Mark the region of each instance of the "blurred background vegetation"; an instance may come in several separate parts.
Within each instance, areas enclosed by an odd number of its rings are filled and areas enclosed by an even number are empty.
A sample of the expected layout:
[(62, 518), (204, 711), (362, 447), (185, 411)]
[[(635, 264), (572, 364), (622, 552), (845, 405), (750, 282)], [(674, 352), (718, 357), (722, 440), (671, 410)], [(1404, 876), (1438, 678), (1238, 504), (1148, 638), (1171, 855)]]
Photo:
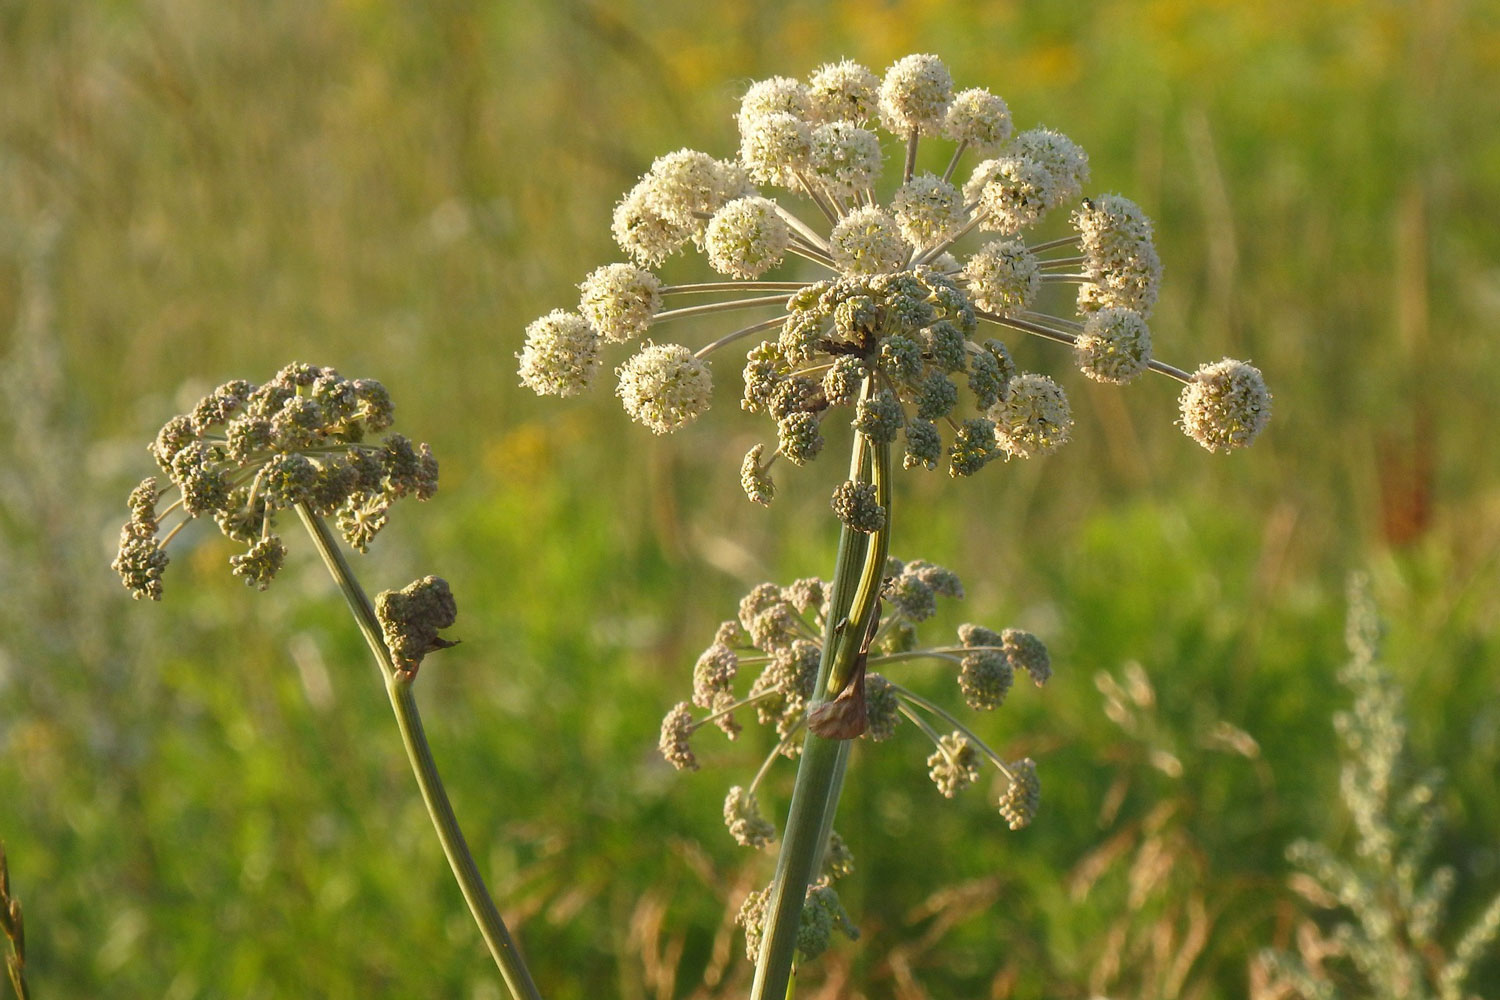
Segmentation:
[[(398, 429), (434, 445), (445, 485), (431, 505), (403, 510), (360, 567), (371, 591), (440, 572), (459, 595), (461, 645), (424, 669), (418, 692), (461, 819), (548, 998), (737, 996), (749, 971), (728, 921), (745, 891), (769, 879), (773, 859), (734, 847), (719, 820), (723, 792), (753, 772), (757, 746), (702, 739), (705, 771), (678, 776), (654, 752), (660, 715), (686, 693), (693, 659), (750, 584), (831, 570), (828, 468), (784, 473), (771, 511), (743, 501), (738, 458), (768, 427), (737, 412), (734, 365), (720, 365), (720, 405), (695, 427), (664, 441), (629, 423), (607, 391), (559, 403), (517, 389), (513, 361), (530, 318), (573, 302), (585, 271), (620, 257), (608, 234), (611, 205), (656, 155), (684, 146), (730, 154), (736, 99), (751, 80), (849, 56), (880, 70), (909, 51), (940, 53), (959, 82), (1005, 96), (1019, 125), (1061, 128), (1090, 151), (1095, 190), (1127, 193), (1155, 217), (1168, 280), (1153, 325), (1160, 356), (1188, 367), (1229, 354), (1262, 366), (1277, 396), (1272, 428), (1249, 453), (1212, 457), (1174, 430), (1174, 385), (1153, 379), (1123, 391), (1084, 383), (1048, 344), (1013, 344), (1022, 365), (1056, 373), (1075, 394), (1076, 442), (1049, 460), (995, 465), (973, 481), (902, 476), (894, 553), (950, 565), (970, 591), (932, 630), (967, 620), (1036, 630), (1051, 646), (1057, 676), (979, 723), (1005, 755), (1039, 759), (1045, 806), (1032, 829), (1006, 832), (985, 788), (947, 803), (930, 787), (916, 734), (856, 754), (840, 824), (859, 865), (843, 896), (865, 934), (802, 976), (809, 997), (1242, 997), (1255, 950), (1291, 940), (1308, 907), (1290, 885), (1284, 845), (1301, 836), (1348, 843), (1329, 716), (1349, 699), (1339, 685), (1345, 575), (1367, 569), (1389, 628), (1387, 655), (1411, 702), (1413, 753), (1450, 771), (1439, 860), (1457, 867), (1460, 918), (1500, 886), (1500, 461), (1493, 428), (1500, 417), (1500, 8), (1484, 0), (885, 2), (263, 0), (257, 3), (0, 0), (0, 671), (0, 829), (26, 913), (33, 992), (44, 997), (501, 996), (415, 793), (374, 669), (309, 545), (265, 595), (225, 573), (229, 547), (209, 529), (176, 540), (162, 605), (134, 605), (108, 568), (128, 489), (152, 468), (143, 446), (164, 420), (224, 378), (262, 379), (295, 358), (386, 381), (399, 405)], [(783, 811), (791, 767), (772, 779), (769, 809)]]

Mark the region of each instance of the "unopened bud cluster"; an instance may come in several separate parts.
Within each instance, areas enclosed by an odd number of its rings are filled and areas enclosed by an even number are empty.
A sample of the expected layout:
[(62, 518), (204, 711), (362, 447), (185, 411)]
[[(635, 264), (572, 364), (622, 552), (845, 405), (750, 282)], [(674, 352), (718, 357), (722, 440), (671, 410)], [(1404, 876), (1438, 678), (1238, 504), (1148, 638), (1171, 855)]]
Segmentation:
[[(1213, 452), (1249, 445), (1270, 418), (1270, 396), (1256, 368), (1230, 360), (1189, 373), (1155, 361), (1149, 323), (1163, 275), (1151, 221), (1136, 203), (1118, 194), (1084, 195), (1091, 178), (1087, 153), (1067, 136), (1044, 126), (1016, 132), (1006, 101), (980, 88), (958, 89), (939, 58), (920, 53), (896, 61), (882, 77), (849, 60), (822, 66), (806, 82), (781, 76), (752, 84), (738, 110), (739, 151), (724, 158), (685, 148), (658, 158), (615, 208), (613, 233), (630, 262), (603, 265), (584, 278), (577, 312), (554, 311), (531, 324), (519, 358), (521, 381), (539, 393), (568, 396), (588, 388), (600, 369), (602, 347), (634, 340), (667, 321), (751, 310), (766, 316), (695, 350), (681, 344), (649, 343), (618, 369), (618, 394), (630, 415), (658, 434), (677, 430), (709, 409), (712, 384), (708, 356), (750, 337), (741, 406), (775, 422), (776, 450), (757, 445), (742, 465), (741, 480), (750, 498), (767, 504), (775, 492), (768, 469), (777, 457), (802, 466), (822, 452), (825, 424), (836, 413), (877, 440), (902, 444), (905, 465), (969, 476), (997, 457), (1024, 458), (1050, 453), (1067, 441), (1073, 422), (1064, 388), (1045, 375), (1017, 371), (1005, 344), (986, 330), (1027, 333), (1072, 346), (1075, 365), (1088, 378), (1118, 385), (1152, 368), (1183, 381), (1180, 424), (1188, 435)], [(651, 270), (691, 242), (725, 280), (667, 286)], [(941, 175), (915, 170), (917, 145), (935, 140), (953, 144), (952, 158)], [(1041, 311), (1049, 283), (1074, 288), (1074, 318)], [(886, 182), (882, 130), (906, 146), (903, 169)], [(1029, 234), (1061, 214), (1068, 223), (1038, 238)], [(965, 154), (976, 158), (965, 177), (954, 175)], [(769, 188), (782, 188), (795, 198), (773, 198)]]
[[(928, 660), (950, 665), (962, 700), (973, 710), (991, 710), (1002, 705), (1019, 672), (1040, 686), (1051, 676), (1050, 659), (1040, 638), (1019, 629), (992, 630), (972, 623), (959, 627), (957, 644), (920, 649), (915, 627), (936, 614), (938, 598), (962, 598), (964, 587), (953, 572), (923, 560), (905, 562), (889, 558), (881, 593), (882, 614), (867, 659), (864, 703), (868, 721), (862, 737), (878, 743), (892, 738), (902, 717), (929, 738), (935, 750), (927, 759), (929, 773), (940, 792), (949, 798), (975, 781), (989, 760), (1007, 780), (998, 807), (1012, 830), (1028, 824), (1039, 799), (1033, 762), (1005, 762), (947, 710), (888, 678), (890, 669), (908, 661)], [(695, 770), (700, 766), (690, 741), (697, 730), (713, 722), (734, 740), (742, 730), (736, 715), (752, 712), (757, 723), (774, 729), (778, 738), (771, 755), (798, 756), (823, 649), (830, 588), (823, 580), (806, 577), (787, 586), (760, 583), (741, 601), (736, 618), (724, 622), (694, 665), (692, 699), (675, 705), (663, 721), (659, 746), (664, 757), (678, 769)], [(763, 766), (754, 783), (732, 787), (724, 803), (724, 819), (731, 836), (743, 846), (762, 848), (773, 843), (777, 831), (761, 810), (756, 787), (768, 768)], [(745, 667), (759, 671), (747, 687), (740, 678)], [(942, 735), (929, 721), (935, 719), (952, 732)]]
[(300, 506), (335, 520), (348, 543), (363, 552), (386, 522), (390, 504), (405, 496), (428, 499), (437, 488), (438, 464), (426, 444), (416, 445), (398, 433), (370, 439), (391, 426), (394, 408), (384, 386), (375, 380), (345, 378), (332, 368), (292, 363), (263, 385), (237, 379), (215, 388), (188, 413), (175, 416), (164, 425), (149, 448), (167, 483), (150, 476), (131, 492), (128, 502), (130, 517), (122, 529), (118, 554), (112, 564), (133, 596), (160, 599), (167, 558), (165, 546), (187, 520), (211, 515), (224, 535), (246, 547), (230, 559), (232, 573), (263, 590), (283, 565), (286, 549), (275, 529), (276, 514)]
[(414, 672), (427, 654), (457, 644), (438, 636), (438, 631), (453, 626), (457, 617), (456, 602), (445, 579), (434, 576), (427, 576), (398, 591), (385, 591), (377, 595), (375, 609), (385, 643), (399, 669)]

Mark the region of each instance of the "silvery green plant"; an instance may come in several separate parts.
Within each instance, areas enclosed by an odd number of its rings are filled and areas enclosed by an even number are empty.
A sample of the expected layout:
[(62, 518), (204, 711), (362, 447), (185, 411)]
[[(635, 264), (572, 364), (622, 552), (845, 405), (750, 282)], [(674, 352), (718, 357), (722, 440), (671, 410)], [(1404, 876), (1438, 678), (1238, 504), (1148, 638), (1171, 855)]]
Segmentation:
[(1328, 934), (1313, 931), (1299, 954), (1270, 950), (1259, 956), (1273, 995), (1319, 1000), (1364, 996), (1378, 1000), (1463, 1000), (1480, 995), (1465, 991), (1474, 967), (1500, 936), (1500, 895), (1496, 895), (1450, 948), (1444, 945), (1444, 918), (1457, 875), (1451, 866), (1430, 867), (1430, 858), (1444, 819), (1439, 797), (1443, 776), (1438, 770), (1417, 771), (1406, 753), (1407, 722), (1401, 689), (1379, 660), (1380, 623), (1365, 580), (1357, 577), (1351, 583), (1346, 635), (1350, 658), (1339, 677), (1355, 696), (1352, 709), (1334, 714), (1334, 729), (1341, 745), (1340, 799), (1353, 824), (1353, 853), (1325, 844), (1300, 839), (1288, 848), (1287, 857), (1311, 879), (1326, 907), (1338, 913)]
[[(660, 157), (614, 209), (612, 233), (629, 260), (600, 266), (584, 278), (576, 311), (556, 310), (530, 324), (519, 358), (520, 381), (540, 394), (568, 397), (585, 391), (598, 379), (606, 347), (638, 341), (636, 352), (615, 369), (617, 393), (630, 416), (658, 434), (681, 430), (711, 406), (714, 360), (744, 350), (742, 409), (771, 418), (776, 440), (751, 447), (739, 469), (743, 490), (757, 504), (773, 502), (777, 461), (804, 467), (822, 454), (826, 421), (846, 421), (853, 429), (849, 471), (833, 488), (831, 505), (842, 526), (833, 575), (810, 594), (758, 588), (746, 601), (767, 601), (791, 631), (767, 646), (742, 606), (740, 626), (767, 668), (743, 699), (732, 692), (735, 631), (723, 634), (695, 671), (694, 704), (710, 713), (696, 721), (685, 702), (664, 723), (661, 749), (676, 764), (692, 766), (687, 735), (710, 719), (733, 732), (732, 711), (754, 704), (758, 718), (774, 719), (786, 754), (801, 740), (798, 771), (772, 886), (748, 906), (757, 999), (785, 997), (804, 926), (837, 926), (835, 901), (822, 880), (850, 740), (875, 731), (885, 702), (951, 721), (938, 706), (920, 705), (868, 672), (873, 646), (911, 624), (896, 596), (909, 574), (889, 561), (894, 463), (967, 478), (996, 460), (1048, 455), (1068, 441), (1073, 422), (1065, 390), (1045, 374), (1019, 371), (1000, 335), (1025, 334), (1063, 345), (1085, 377), (1118, 385), (1152, 370), (1181, 382), (1179, 426), (1210, 452), (1250, 445), (1269, 420), (1272, 401), (1258, 369), (1230, 358), (1188, 372), (1156, 359), (1148, 323), (1163, 275), (1150, 220), (1137, 204), (1117, 194), (1084, 195), (1091, 178), (1086, 153), (1064, 134), (1042, 126), (1015, 133), (1007, 103), (982, 88), (958, 91), (940, 59), (919, 53), (897, 60), (881, 78), (850, 60), (821, 66), (806, 82), (780, 76), (752, 84), (738, 110), (739, 153), (722, 158), (686, 148)], [(940, 737), (933, 779), (952, 791), (971, 774), (983, 743), (959, 729)], [(762, 315), (699, 346), (644, 338), (682, 320)], [(1037, 803), (1034, 765), (993, 760), (1008, 777), (1012, 826), (1029, 821)], [(692, 243), (722, 280), (666, 285), (653, 270)], [(755, 841), (769, 836), (750, 783), (725, 804), (731, 831)], [(941, 139), (952, 145), (943, 173), (916, 172), (921, 146)], [(1042, 310), (1042, 291), (1053, 284), (1077, 288), (1072, 316)], [(977, 649), (936, 653), (959, 661), (1009, 654)], [(1061, 234), (1033, 234), (1065, 211)], [(893, 182), (884, 182), (888, 146), (898, 167)], [(973, 162), (963, 182), (954, 179), (966, 158)]]
[(168, 545), (191, 521), (210, 516), (225, 535), (246, 548), (229, 560), (231, 573), (265, 591), (283, 565), (287, 550), (276, 525), (280, 516), (297, 516), (346, 600), (379, 667), (414, 775), (446, 856), (485, 941), (514, 998), (538, 998), (536, 987), (483, 881), (458, 824), (426, 739), (412, 687), (425, 656), (455, 643), (438, 635), (456, 622), (457, 604), (444, 579), (429, 575), (400, 590), (380, 593), (373, 603), (357, 579), (327, 518), (334, 518), (345, 543), (362, 554), (386, 524), (392, 504), (409, 496), (426, 501), (437, 489), (439, 467), (430, 449), (394, 432), (375, 440), (393, 424), (394, 406), (384, 386), (375, 380), (346, 378), (330, 367), (290, 364), (264, 384), (233, 380), (208, 393), (190, 412), (170, 418), (148, 448), (168, 482), (150, 476), (131, 492), (114, 568), (134, 597), (161, 600)]

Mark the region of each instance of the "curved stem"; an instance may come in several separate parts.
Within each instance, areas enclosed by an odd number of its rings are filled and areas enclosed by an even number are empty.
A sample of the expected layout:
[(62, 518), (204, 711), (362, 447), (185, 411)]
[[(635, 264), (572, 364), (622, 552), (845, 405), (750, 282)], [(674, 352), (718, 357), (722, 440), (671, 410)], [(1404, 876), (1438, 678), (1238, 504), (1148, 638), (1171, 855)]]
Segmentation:
[(343, 594), (381, 671), (407, 754), (445, 855), (482, 935), (515, 1000), (540, 1000), (539, 992), (486, 887), (456, 819), (426, 738), (411, 685), (411, 675), (397, 668), (391, 658), (372, 603), (354, 575), (327, 523), (304, 504), (296, 508), (327, 568)]
[[(788, 993), (795, 956), (796, 935), (807, 890), (821, 863), (842, 786), (850, 740), (825, 739), (810, 731), (804, 743), (766, 913), (766, 922), (751, 995), (753, 1000), (784, 1000)], [(819, 672), (809, 710), (833, 698), (843, 686), (834, 684), (840, 666), (846, 681), (866, 635), (870, 616), (876, 614), (890, 525), (890, 445), (871, 442), (864, 434), (854, 434), (850, 479), (873, 483), (887, 514), (884, 530), (868, 535), (842, 525), (834, 572)], [(875, 392), (875, 376), (866, 377), (861, 395), (868, 396)]]

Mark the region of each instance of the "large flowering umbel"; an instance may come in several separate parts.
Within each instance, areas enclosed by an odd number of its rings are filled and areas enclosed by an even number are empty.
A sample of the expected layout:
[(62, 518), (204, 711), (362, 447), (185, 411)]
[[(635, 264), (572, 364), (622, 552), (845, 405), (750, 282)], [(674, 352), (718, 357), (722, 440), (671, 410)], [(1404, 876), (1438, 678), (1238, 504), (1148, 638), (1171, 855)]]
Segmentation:
[[(938, 597), (962, 598), (964, 589), (955, 574), (929, 562), (888, 559), (881, 593), (883, 610), (858, 681), (861, 738), (881, 743), (893, 737), (903, 717), (928, 738), (934, 749), (926, 764), (939, 791), (949, 798), (978, 779), (986, 760), (1004, 777), (999, 810), (1013, 830), (1029, 824), (1040, 796), (1033, 761), (1005, 761), (947, 709), (890, 678), (890, 671), (912, 661), (927, 660), (951, 666), (958, 692), (972, 710), (991, 710), (1002, 705), (1018, 672), (1042, 686), (1051, 675), (1049, 656), (1040, 638), (1019, 629), (992, 630), (971, 623), (960, 627), (956, 643), (926, 648), (917, 646), (916, 626), (936, 613)], [(777, 832), (761, 810), (757, 791), (779, 755), (794, 757), (801, 751), (799, 736), (809, 723), (809, 710), (828, 612), (829, 587), (821, 580), (809, 577), (785, 586), (759, 584), (741, 601), (737, 617), (723, 623), (693, 669), (692, 698), (673, 707), (663, 722), (660, 747), (665, 758), (679, 769), (696, 770), (700, 764), (690, 744), (696, 730), (715, 723), (733, 740), (742, 731), (736, 716), (749, 714), (776, 733), (774, 748), (750, 783), (730, 788), (723, 814), (731, 836), (742, 845), (761, 849), (773, 843)], [(740, 675), (751, 671), (757, 675), (746, 685)]]
[(261, 386), (240, 379), (225, 383), (204, 397), (191, 411), (168, 420), (149, 447), (167, 483), (148, 477), (129, 496), (130, 519), (123, 526), (118, 554), (113, 565), (135, 598), (161, 599), (167, 544), (188, 521), (210, 515), (224, 534), (246, 548), (229, 560), (233, 574), (264, 590), (283, 564), (286, 549), (275, 529), (277, 513), (303, 505), (316, 514), (334, 518), (348, 543), (362, 553), (386, 522), (390, 504), (406, 496), (427, 500), (437, 488), (438, 466), (427, 444), (416, 445), (396, 432), (373, 438), (392, 425), (393, 406), (385, 387), (375, 380), (346, 378), (331, 368), (298, 363), (287, 366)]
[[(959, 91), (939, 58), (919, 53), (896, 61), (881, 78), (850, 60), (822, 66), (805, 82), (779, 76), (751, 85), (736, 116), (741, 142), (735, 158), (682, 149), (659, 158), (615, 208), (614, 235), (631, 262), (603, 265), (584, 279), (578, 312), (555, 311), (532, 324), (519, 360), (522, 382), (540, 393), (567, 395), (586, 389), (597, 374), (602, 346), (632, 340), (674, 321), (737, 312), (768, 314), (695, 349), (656, 340), (618, 369), (620, 396), (631, 415), (657, 433), (677, 430), (707, 410), (711, 386), (709, 359), (748, 339), (742, 407), (774, 421), (777, 449), (747, 457), (741, 476), (750, 497), (765, 504), (775, 492), (769, 469), (780, 457), (801, 466), (821, 454), (825, 421), (840, 418), (905, 446), (904, 464), (969, 476), (996, 457), (1022, 458), (1049, 453), (1067, 441), (1072, 421), (1063, 387), (1042, 375), (1017, 372), (1000, 334), (1024, 332), (1069, 346), (1082, 375), (1121, 384), (1150, 369), (1183, 381), (1181, 427), (1214, 452), (1248, 445), (1270, 418), (1270, 397), (1256, 368), (1229, 360), (1193, 374), (1155, 360), (1148, 323), (1163, 275), (1150, 220), (1137, 204), (1118, 194), (1083, 195), (1091, 177), (1086, 152), (1061, 132), (1041, 126), (1016, 133), (1007, 103), (979, 87)], [(692, 243), (725, 280), (666, 286), (649, 270)], [(920, 142), (951, 141), (954, 150), (941, 175), (916, 171)], [(1076, 317), (1040, 311), (1043, 290), (1057, 284), (1076, 287)], [(882, 129), (905, 145), (905, 158), (892, 180), (883, 183)], [(1039, 238), (1030, 233), (1065, 214), (1067, 224)], [(966, 154), (977, 158), (964, 179), (956, 174)]]

